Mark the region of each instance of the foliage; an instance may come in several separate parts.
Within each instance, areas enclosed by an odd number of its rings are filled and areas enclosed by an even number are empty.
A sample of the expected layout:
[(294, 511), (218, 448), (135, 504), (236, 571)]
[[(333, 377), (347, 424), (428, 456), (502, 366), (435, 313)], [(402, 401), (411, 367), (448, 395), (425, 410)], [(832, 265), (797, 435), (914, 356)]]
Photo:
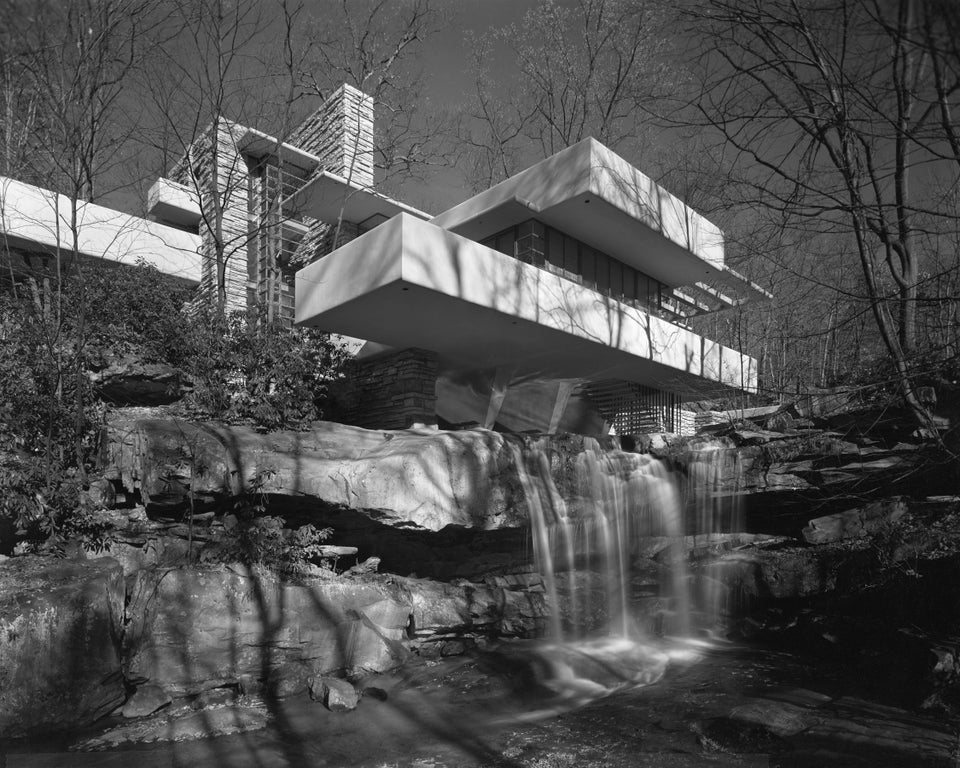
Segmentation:
[[(153, 269), (85, 262), (63, 279), (60, 291), (52, 290), (55, 281), (41, 270), (9, 292), (0, 292), (0, 516), (9, 519), (34, 548), (45, 539), (54, 551), (62, 551), (67, 540), (81, 541), (86, 548), (99, 549), (105, 544), (81, 491), (95, 462), (104, 415), (88, 374), (126, 356), (179, 366), (195, 381), (190, 404), (205, 417), (253, 424), (262, 429), (296, 427), (320, 417), (328, 383), (337, 376), (346, 354), (327, 335), (237, 313), (224, 318), (212, 313), (185, 311), (186, 289)], [(309, 552), (311, 533), (304, 532), (305, 539), (290, 545)]]
[(234, 521), (224, 536), (205, 558), (226, 562), (240, 562), (247, 565), (264, 567), (280, 573), (296, 574), (305, 572), (314, 560), (322, 560), (322, 543), (330, 537), (333, 529), (327, 528), (320, 529), (308, 524), (295, 529), (285, 528), (283, 519), (275, 516), (248, 517)]
[(167, 362), (181, 345), (183, 332), (182, 310), (192, 291), (186, 284), (174, 280), (150, 266), (117, 265), (97, 260), (84, 263), (83, 290), (79, 290), (76, 275), (69, 278), (63, 292), (68, 321), (78, 318), (84, 306), (97, 309), (87, 320), (83, 342), (88, 366), (94, 368), (101, 363), (130, 354), (145, 362)]
[(70, 511), (79, 509), (79, 489), (86, 472), (88, 461), (97, 447), (98, 425), (102, 416), (100, 409), (90, 396), (90, 383), (85, 374), (77, 375), (83, 350), (76, 340), (51, 322), (48, 303), (18, 298), (0, 294), (0, 515), (13, 520), (16, 526), (33, 540), (71, 530)]
[(336, 378), (346, 359), (346, 352), (326, 334), (310, 329), (296, 329), (282, 322), (235, 312), (225, 317), (213, 312), (199, 312), (187, 322), (178, 350), (171, 354), (170, 361), (184, 369), (194, 381), (194, 389), (189, 398), (191, 405), (208, 417), (231, 423), (251, 423), (262, 429), (275, 429), (301, 426), (320, 417), (329, 382)]

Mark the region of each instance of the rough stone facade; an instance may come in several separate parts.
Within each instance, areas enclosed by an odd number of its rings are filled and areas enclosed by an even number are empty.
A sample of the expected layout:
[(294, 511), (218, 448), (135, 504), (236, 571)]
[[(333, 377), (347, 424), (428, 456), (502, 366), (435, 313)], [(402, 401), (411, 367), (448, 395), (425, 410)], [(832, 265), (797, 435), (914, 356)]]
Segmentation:
[(198, 192), (201, 203), (202, 215), (200, 227), (202, 264), (200, 285), (196, 299), (199, 305), (216, 306), (218, 290), (218, 265), (222, 265), (227, 311), (247, 309), (248, 247), (250, 223), (248, 219), (249, 191), (247, 160), (238, 151), (237, 140), (243, 128), (235, 123), (221, 119), (205, 131), (170, 174), (170, 179)]
[(335, 91), (314, 114), (307, 118), (290, 139), (290, 143), (319, 157), (322, 168), (343, 177), (355, 186), (372, 187), (374, 182), (374, 168), (373, 164), (374, 144), (373, 126), (374, 122), (372, 98), (357, 89), (345, 84)]
[(289, 143), (317, 156), (320, 162), (317, 169), (306, 170), (278, 162), (275, 156), (260, 158), (246, 157), (237, 145), (247, 128), (222, 118), (206, 130), (169, 174), (170, 179), (198, 192), (203, 215), (200, 225), (202, 266), (200, 287), (196, 299), (198, 306), (211, 306), (217, 303), (218, 265), (222, 265), (227, 311), (245, 310), (258, 305), (269, 308), (270, 314), (293, 322), (293, 272), (359, 235), (359, 227), (355, 222), (320, 222), (299, 217), (295, 211), (280, 210), (277, 200), (285, 199), (306, 181), (312, 171), (327, 170), (346, 178), (352, 185), (370, 188), (373, 184), (373, 99), (357, 89), (343, 85), (290, 136)]
[(359, 362), (351, 377), (352, 391), (345, 414), (349, 423), (362, 427), (384, 429), (402, 429), (417, 424), (436, 424), (436, 384), (438, 371), (437, 354), (419, 348), (409, 348), (368, 361)]

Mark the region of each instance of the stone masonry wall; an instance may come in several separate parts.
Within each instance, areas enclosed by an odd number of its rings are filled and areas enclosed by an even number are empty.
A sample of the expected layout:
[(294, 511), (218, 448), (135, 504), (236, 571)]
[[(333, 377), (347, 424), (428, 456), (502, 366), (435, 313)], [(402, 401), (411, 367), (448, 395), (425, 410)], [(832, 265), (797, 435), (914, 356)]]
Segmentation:
[(409, 427), (415, 423), (436, 424), (436, 400), (437, 354), (422, 349), (411, 348), (368, 361), (359, 362), (351, 378), (352, 389), (345, 415), (347, 422), (357, 426), (379, 429), (401, 429)]
[(357, 89), (345, 84), (326, 100), (316, 112), (304, 121), (290, 139), (290, 143), (319, 157), (323, 168), (344, 177), (354, 185), (362, 187), (372, 187), (374, 182), (373, 156), (374, 150), (374, 123), (372, 98)]
[(247, 309), (248, 253), (249, 228), (248, 211), (248, 168), (236, 145), (237, 135), (243, 128), (234, 123), (221, 119), (216, 132), (216, 157), (213, 156), (213, 125), (205, 131), (169, 175), (172, 180), (199, 192), (203, 214), (200, 224), (201, 246), (201, 280), (196, 300), (203, 305), (215, 306), (217, 299), (217, 239), (221, 243), (227, 311)]

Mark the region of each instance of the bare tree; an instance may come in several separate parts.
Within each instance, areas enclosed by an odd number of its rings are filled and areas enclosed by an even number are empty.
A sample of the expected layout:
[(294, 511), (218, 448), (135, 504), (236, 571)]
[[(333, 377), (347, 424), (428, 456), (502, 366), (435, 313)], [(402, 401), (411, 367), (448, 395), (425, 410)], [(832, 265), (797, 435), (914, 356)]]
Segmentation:
[[(661, 98), (671, 92), (676, 75), (664, 55), (667, 45), (662, 26), (664, 15), (656, 3), (625, 0), (578, 0), (569, 8), (552, 0), (545, 0), (526, 13), (520, 23), (469, 38), (476, 88), (468, 116), (461, 126), (460, 138), (470, 149), (473, 181), (478, 188), (487, 186), (521, 169), (532, 156), (548, 156), (589, 136), (635, 157), (645, 149), (645, 115)], [(494, 63), (505, 55), (510, 59), (508, 81), (494, 70)]]
[[(955, 6), (919, 0), (839, 0), (828, 5), (798, 0), (711, 0), (702, 6), (691, 7), (687, 14), (704, 43), (700, 65), (704, 84), (694, 103), (704, 126), (717, 130), (736, 156), (731, 170), (750, 193), (742, 202), (760, 205), (784, 217), (789, 227), (851, 239), (874, 321), (896, 371), (906, 404), (922, 424), (929, 425), (929, 417), (916, 395), (909, 360), (916, 349), (919, 273), (924, 257), (918, 240), (920, 216), (953, 216), (923, 189), (918, 176), (938, 164), (937, 172), (945, 172), (944, 161), (957, 161), (950, 101), (957, 96), (957, 53), (929, 31), (931, 17), (957, 19)], [(931, 89), (931, 70), (941, 72), (940, 84)]]
[(162, 32), (171, 39), (158, 49), (159, 59), (144, 79), (160, 121), (157, 144), (180, 159), (170, 169), (168, 177), (190, 189), (199, 201), (201, 220), (199, 230), (203, 241), (202, 286), (211, 287), (214, 294), (208, 298), (222, 315), (227, 309), (229, 272), (232, 262), (244, 259), (249, 235), (246, 220), (235, 220), (230, 211), (246, 211), (247, 181), (246, 164), (236, 144), (240, 127), (236, 121), (248, 118), (249, 92), (254, 79), (264, 76), (259, 44), (263, 32), (265, 5), (256, 1), (203, 0), (173, 0), (169, 6), (172, 29)]
[(424, 78), (419, 63), (425, 45), (445, 24), (445, 16), (431, 0), (327, 0), (322, 9), (325, 13), (316, 15), (302, 40), (307, 67), (302, 73), (303, 95), (321, 100), (345, 82), (373, 98), (375, 113), (374, 163), (380, 183), (404, 179), (422, 172), (426, 167), (445, 163), (445, 113), (431, 107), (423, 90)]
[[(56, 451), (65, 447), (53, 438), (56, 432), (70, 433), (61, 422), (61, 404), (69, 402), (72, 412), (72, 448), (76, 468), (83, 476), (85, 465), (84, 427), (87, 407), (85, 358), (87, 305), (80, 245), (83, 206), (101, 195), (101, 181), (110, 174), (120, 157), (120, 148), (129, 136), (133, 125), (119, 105), (124, 86), (141, 57), (145, 31), (154, 23), (145, 5), (134, 0), (78, 0), (65, 7), (53, 2), (14, 2), (4, 6), (0, 24), (12, 45), (5, 49), (2, 71), (6, 112), (2, 121), (4, 172), (39, 181), (55, 192), (53, 270), (40, 287), (29, 278), (48, 378), (48, 388), (56, 405), (48, 408), (46, 474), (49, 485)], [(64, 280), (69, 269), (78, 295), (71, 298), (77, 310), (68, 328), (64, 318)]]

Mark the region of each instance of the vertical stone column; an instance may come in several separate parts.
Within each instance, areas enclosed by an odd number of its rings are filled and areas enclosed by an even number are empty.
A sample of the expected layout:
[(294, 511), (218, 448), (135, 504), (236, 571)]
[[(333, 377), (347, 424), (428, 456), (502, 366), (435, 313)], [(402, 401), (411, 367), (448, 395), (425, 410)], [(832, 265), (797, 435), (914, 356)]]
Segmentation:
[(374, 113), (372, 97), (345, 83), (333, 93), (292, 135), (290, 143), (319, 157), (323, 168), (345, 178), (354, 186), (370, 188), (374, 182), (373, 154), (374, 150)]
[(217, 299), (217, 237), (222, 245), (222, 257), (225, 267), (226, 311), (245, 310), (247, 306), (249, 217), (249, 172), (247, 163), (237, 149), (237, 133), (243, 129), (231, 121), (220, 120), (215, 131), (213, 125), (193, 143), (185, 156), (170, 174), (170, 178), (198, 192), (203, 215), (199, 226), (202, 264), (198, 300), (207, 306), (215, 306)]

